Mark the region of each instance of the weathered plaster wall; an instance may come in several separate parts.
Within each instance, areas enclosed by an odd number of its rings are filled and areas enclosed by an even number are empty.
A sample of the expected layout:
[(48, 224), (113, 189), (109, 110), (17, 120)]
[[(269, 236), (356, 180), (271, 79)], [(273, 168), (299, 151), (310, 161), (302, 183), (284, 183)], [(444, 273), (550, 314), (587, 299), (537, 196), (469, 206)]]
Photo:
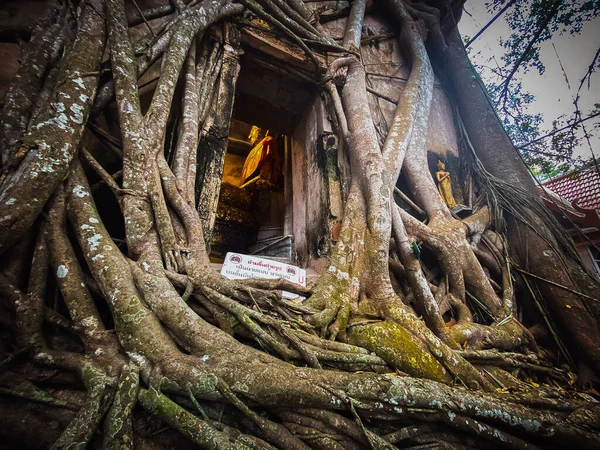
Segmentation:
[(331, 231), (329, 223), (330, 215), (329, 192), (325, 152), (321, 143), (321, 136), (325, 133), (330, 132), (330, 125), (320, 97), (315, 97), (313, 102), (292, 136), (293, 203), (293, 228), (295, 239), (295, 246), (298, 263), (304, 266), (310, 265), (312, 261), (324, 256), (329, 251)]
[(0, 5), (0, 60), (2, 63), (0, 66), (0, 105), (1, 105), (10, 83), (20, 66), (21, 50), (20, 40), (27, 42), (30, 37), (31, 31), (35, 25), (39, 16), (43, 10), (45, 1), (39, 0), (1, 0)]
[[(273, 51), (271, 42), (254, 42), (259, 38), (244, 36), (243, 43), (246, 52), (241, 61), (242, 70), (238, 84), (234, 116), (238, 119), (292, 135), (291, 153), (293, 178), (293, 229), (298, 260), (304, 266), (319, 258), (328, 250), (332, 221), (325, 153), (320, 142), (323, 134), (332, 130), (315, 85), (285, 75), (271, 67), (265, 58)], [(410, 70), (395, 37), (362, 46), (361, 53), (367, 72), (367, 85), (388, 97), (399, 98)], [(432, 177), (438, 159), (444, 160), (455, 181), (460, 177), (458, 160), (459, 154), (450, 103), (436, 80), (427, 141), (427, 147), (431, 152), (429, 160)], [(368, 94), (372, 116), (382, 142), (397, 105), (372, 94)], [(396, 32), (383, 18), (370, 14), (365, 21), (363, 37)], [(238, 168), (243, 164), (244, 156), (228, 154), (225, 161), (225, 180), (239, 186)], [(2, 95), (3, 79), (9, 79), (17, 68), (15, 55), (0, 73), (0, 95)], [(341, 39), (346, 21), (338, 20), (325, 25), (332, 36)], [(7, 2), (12, 5), (31, 3), (38, 6), (30, 19), (32, 27), (40, 10), (39, 1), (26, 0)], [(458, 201), (462, 198), (460, 186), (455, 182), (453, 187)], [(14, 53), (14, 48), (0, 45), (0, 56), (8, 51)], [(142, 1), (143, 6), (152, 4), (159, 0)], [(280, 48), (274, 56), (281, 57)], [(340, 145), (340, 159), (344, 155)], [(16, 9), (22, 11), (26, 6)]]
[[(306, 189), (307, 165), (308, 151), (315, 148), (314, 143), (316, 139), (316, 119), (313, 108), (310, 108), (305, 116), (306, 120), (298, 127), (291, 140), (292, 179), (293, 201), (293, 220), (294, 250), (296, 261), (300, 266), (305, 267), (308, 263), (309, 257), (307, 235), (307, 196)], [(313, 139), (312, 144), (310, 140), (312, 134)]]
[[(458, 202), (463, 201), (462, 187), (456, 180), (462, 177), (459, 161), (459, 151), (451, 106), (447, 96), (436, 76), (434, 83), (433, 99), (429, 119), (429, 127), (426, 144), (430, 172), (434, 177), (439, 159), (445, 162), (453, 180), (453, 191)], [(362, 47), (361, 53), (367, 72), (367, 85), (383, 95), (396, 99), (400, 97), (410, 73), (410, 64), (402, 53), (397, 38), (393, 38), (373, 44), (367, 44)], [(369, 102), (374, 122), (382, 140), (395, 112), (396, 105), (369, 92)], [(365, 19), (366, 35), (393, 34), (396, 30), (377, 16), (370, 16)]]
[(16, 73), (19, 67), (18, 59), (20, 56), (20, 51), (17, 44), (7, 43), (0, 43), (0, 60), (4, 62), (0, 67), (0, 106), (3, 104), (5, 95), (8, 89), (10, 82)]
[[(295, 245), (298, 261), (303, 266), (318, 264), (318, 260), (329, 250), (332, 237), (332, 229), (335, 222), (332, 212), (328, 182), (332, 175), (327, 173), (327, 157), (320, 141), (323, 134), (331, 130), (329, 120), (320, 98), (315, 95), (314, 102), (302, 117), (292, 137), (293, 199)], [(444, 161), (453, 177), (453, 188), (457, 201), (463, 202), (462, 187), (455, 181), (461, 178), (458, 146), (451, 106), (445, 93), (436, 78), (430, 117), (429, 130), (426, 143), (431, 176), (434, 177), (438, 160)], [(367, 85), (385, 96), (395, 99), (400, 97), (410, 72), (406, 59), (401, 53), (396, 37), (362, 46), (361, 55), (367, 71)], [(382, 145), (389, 125), (394, 115), (396, 104), (369, 93), (369, 104), (374, 123)], [(370, 15), (366, 19), (362, 37), (391, 33), (396, 31), (379, 16)], [(342, 37), (345, 24), (343, 19), (325, 25), (333, 37)]]
[[(37, 23), (40, 16), (45, 10), (50, 1), (47, 0), (0, 0), (0, 59), (1, 63), (0, 68), (0, 106), (1, 106), (10, 82), (19, 68), (22, 57), (22, 49), (26, 47), (32, 32)], [(166, 2), (162, 0), (137, 0), (137, 4), (142, 10), (157, 6), (163, 6)], [(141, 35), (146, 33), (147, 29), (144, 23), (133, 28), (131, 34), (134, 40), (138, 39)], [(157, 29), (167, 18), (162, 18), (149, 21), (150, 25)], [(125, 2), (126, 11), (136, 13), (135, 7), (132, 2)], [(142, 83), (147, 80), (143, 79)]]

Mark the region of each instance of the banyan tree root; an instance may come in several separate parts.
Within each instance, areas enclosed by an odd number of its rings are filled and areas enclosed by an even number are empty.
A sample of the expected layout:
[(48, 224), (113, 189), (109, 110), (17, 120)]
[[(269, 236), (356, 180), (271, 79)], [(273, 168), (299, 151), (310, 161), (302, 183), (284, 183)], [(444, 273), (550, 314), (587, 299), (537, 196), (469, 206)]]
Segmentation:
[[(390, 448), (436, 444), (528, 448), (572, 445), (592, 449), (600, 437), (600, 410), (594, 397), (572, 390), (573, 368), (553, 366), (520, 320), (517, 305), (535, 290), (520, 292), (509, 253), (510, 242), (494, 224), (494, 204), (485, 205), (464, 221), (453, 216), (439, 196), (427, 168), (426, 142), (435, 76), (425, 42), (443, 43), (450, 8), (393, 0), (383, 2), (400, 31), (398, 40), (410, 63), (410, 73), (381, 146), (371, 115), (364, 67), (359, 56), (367, 1), (357, 0), (351, 3), (342, 44), (338, 45), (307, 4), (294, 0), (245, 0), (242, 5), (222, 0), (174, 1), (172, 6), (127, 14), (123, 0), (90, 0), (75, 11), (59, 1), (51, 4), (39, 24), (9, 95), (22, 103), (5, 102), (0, 140), (3, 144), (0, 180), (0, 250), (5, 258), (0, 275), (1, 325), (12, 347), (0, 363), (0, 393), (4, 433), (14, 446), (65, 448), (101, 444), (106, 448), (163, 448), (188, 440), (202, 448)], [(225, 281), (211, 268), (207, 248), (219, 186), (198, 182), (196, 149), (208, 141), (213, 171), (219, 171), (234, 94), (241, 28), (247, 24), (240, 14), (254, 14), (302, 49), (314, 66), (350, 164), (341, 230), (327, 270), (313, 287), (300, 288), (282, 280)], [(402, 173), (416, 210), (427, 216), (426, 224), (395, 204), (393, 193)], [(150, 69), (158, 74), (151, 102), (142, 106), (138, 80)], [(41, 424), (52, 414), (58, 427), (45, 427), (34, 443), (22, 423)], [(143, 23), (148, 34), (132, 43), (130, 24)], [(98, 141), (111, 150), (112, 167), (92, 148)], [(283, 299), (282, 289), (310, 297), (302, 304)], [(107, 186), (115, 197), (113, 203), (96, 204)], [(124, 223), (124, 239), (115, 237), (115, 220)], [(561, 342), (548, 316), (548, 332)], [(433, 257), (419, 258), (419, 248)], [(163, 16), (160, 26), (148, 21)]]

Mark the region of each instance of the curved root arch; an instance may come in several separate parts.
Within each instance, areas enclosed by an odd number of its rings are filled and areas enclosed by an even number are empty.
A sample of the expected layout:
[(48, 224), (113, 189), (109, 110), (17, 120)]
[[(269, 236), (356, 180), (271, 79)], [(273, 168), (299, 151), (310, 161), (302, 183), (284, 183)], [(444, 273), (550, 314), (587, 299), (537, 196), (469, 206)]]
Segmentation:
[[(241, 5), (219, 0), (184, 3), (138, 12), (137, 23), (170, 14), (159, 28), (147, 21), (148, 35), (132, 42), (123, 0), (91, 0), (77, 13), (58, 0), (40, 21), (20, 75), (11, 88), (11, 98), (36, 98), (36, 102), (5, 103), (0, 201), (0, 246), (11, 259), (0, 274), (3, 326), (14, 336), (15, 352), (4, 362), (2, 395), (16, 397), (22, 409), (6, 418), (15, 439), (29, 439), (16, 424), (25, 418), (35, 424), (51, 408), (61, 429), (44, 428), (34, 446), (86, 446), (100, 429), (105, 448), (157, 447), (163, 427), (174, 428), (201, 448), (384, 448), (440, 442), (529, 447), (529, 443), (589, 446), (598, 439), (599, 408), (594, 403), (544, 387), (526, 395), (517, 374), (552, 383), (568, 381), (570, 373), (544, 362), (530, 333), (515, 319), (515, 295), (505, 241), (492, 230), (487, 207), (463, 221), (453, 217), (439, 196), (427, 168), (425, 144), (435, 79), (424, 41), (443, 39), (440, 22), (449, 11), (397, 0), (384, 2), (402, 30), (398, 39), (412, 66), (382, 146), (373, 125), (360, 50), (366, 0), (353, 1), (340, 47), (314, 14), (301, 0), (244, 0), (243, 5), (301, 47), (315, 64), (350, 157), (351, 172), (342, 228), (327, 271), (311, 291), (280, 280), (225, 281), (210, 266), (205, 242), (206, 222), (197, 211), (196, 149), (208, 130), (227, 130), (237, 69), (240, 23), (223, 21), (246, 11)], [(401, 170), (420, 209), (428, 216), (427, 225), (396, 205), (393, 195)], [(85, 126), (118, 158), (122, 169), (112, 174), (86, 147), (92, 143)], [(159, 70), (150, 106), (142, 106), (138, 81), (149, 70)], [(113, 192), (112, 212), (96, 202), (102, 184)], [(435, 257), (438, 273), (417, 257), (417, 241)], [(282, 298), (282, 288), (311, 296), (301, 305)], [(123, 218), (125, 239), (113, 239), (114, 217)], [(316, 50), (339, 56), (324, 68)], [(98, 89), (101, 73), (110, 66), (113, 78)], [(170, 114), (177, 117), (178, 129), (168, 133)], [(61, 36), (52, 48), (49, 30)], [(108, 110), (114, 95), (118, 117)], [(55, 376), (63, 380), (57, 387), (47, 380)], [(101, 62), (106, 48), (111, 61)], [(53, 108), (42, 108), (48, 98)]]

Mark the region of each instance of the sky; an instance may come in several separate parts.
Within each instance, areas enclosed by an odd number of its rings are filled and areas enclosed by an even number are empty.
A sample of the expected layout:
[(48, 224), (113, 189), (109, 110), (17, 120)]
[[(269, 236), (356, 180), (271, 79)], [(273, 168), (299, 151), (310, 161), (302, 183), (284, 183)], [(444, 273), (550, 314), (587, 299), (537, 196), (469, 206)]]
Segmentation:
[[(529, 113), (543, 113), (545, 128), (551, 130), (553, 120), (564, 114), (571, 115), (574, 110), (573, 100), (580, 82), (600, 45), (600, 17), (586, 24), (581, 34), (577, 36), (563, 35), (555, 35), (552, 40), (545, 42), (541, 47), (540, 58), (546, 67), (545, 73), (541, 76), (535, 68), (526, 73), (520, 70), (516, 73), (522, 80), (524, 90), (531, 92), (535, 97), (535, 102), (530, 106)], [(499, 45), (499, 38), (507, 39), (512, 33), (503, 16), (498, 19), (476, 40), (471, 44), (469, 54), (475, 64), (487, 64), (492, 55), (500, 56), (505, 50)], [(459, 24), (459, 29), (462, 35), (472, 37), (491, 20), (495, 12), (489, 13), (486, 6), (487, 1), (472, 0), (466, 2), (465, 9), (468, 14), (464, 13)], [(583, 116), (587, 116), (595, 103), (600, 103), (600, 74), (596, 73), (592, 77), (592, 83), (589, 92), (584, 86), (579, 103)], [(589, 146), (585, 142), (576, 149), (575, 154), (587, 159), (591, 155)], [(596, 136), (591, 139), (593, 152), (600, 157), (600, 137)], [(600, 123), (600, 117), (584, 122), (589, 132), (595, 123)], [(567, 85), (557, 57), (557, 52), (569, 80), (571, 91)], [(519, 1), (511, 8), (518, 7)], [(552, 47), (553, 42), (556, 50)], [(485, 74), (481, 76), (485, 79)]]

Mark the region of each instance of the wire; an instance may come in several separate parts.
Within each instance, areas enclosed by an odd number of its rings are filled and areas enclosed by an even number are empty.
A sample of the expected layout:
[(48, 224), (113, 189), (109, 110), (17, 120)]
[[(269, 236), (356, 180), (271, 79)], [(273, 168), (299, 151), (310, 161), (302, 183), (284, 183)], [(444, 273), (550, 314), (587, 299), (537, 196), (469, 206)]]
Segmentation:
[(596, 117), (600, 116), (600, 112), (598, 112), (593, 114), (561, 128), (555, 130), (545, 135), (535, 139), (529, 142), (516, 147), (517, 149), (521, 149), (526, 147), (530, 145), (560, 132), (586, 121)]
[(479, 30), (475, 36), (471, 39), (469, 41), (465, 46), (465, 48), (467, 48), (497, 20), (510, 6), (515, 3), (515, 0), (511, 0), (481, 29)]

